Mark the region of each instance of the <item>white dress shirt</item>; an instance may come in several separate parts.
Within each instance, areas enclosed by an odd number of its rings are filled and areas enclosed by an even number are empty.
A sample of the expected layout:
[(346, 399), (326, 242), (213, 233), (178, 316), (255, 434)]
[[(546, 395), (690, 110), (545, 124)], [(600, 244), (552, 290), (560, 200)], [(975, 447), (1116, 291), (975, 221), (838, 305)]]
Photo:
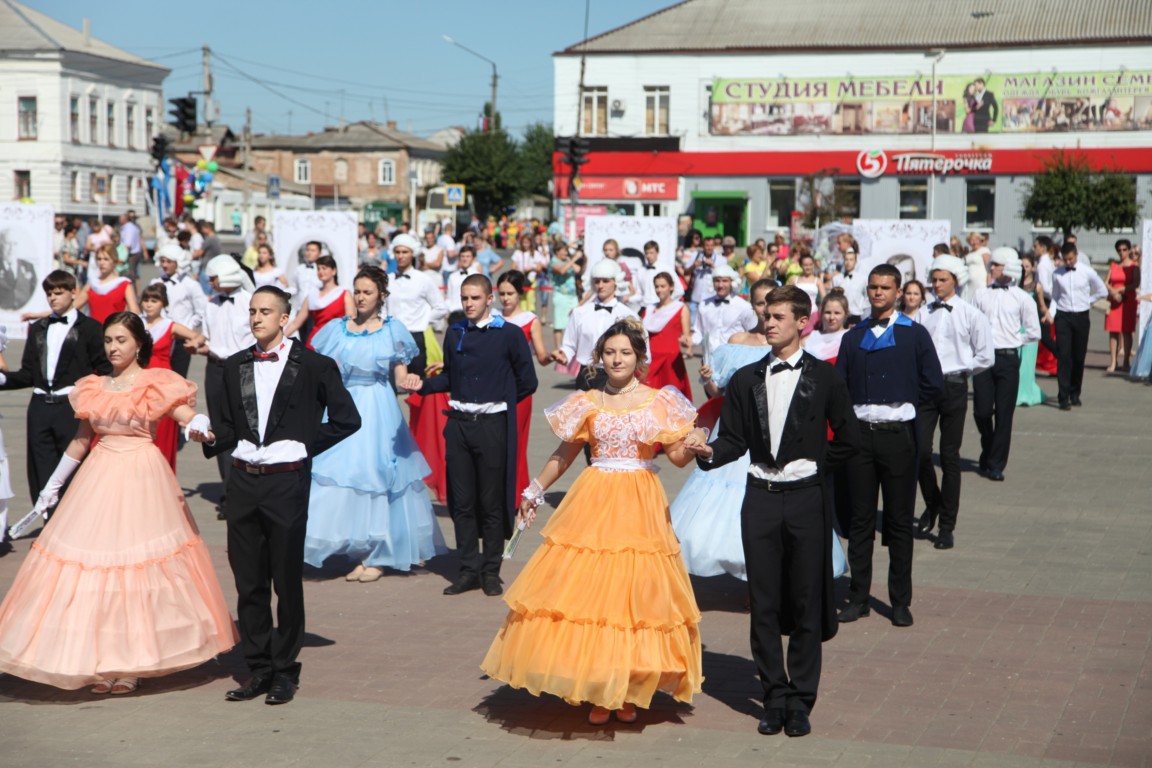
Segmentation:
[(240, 439), (233, 453), (233, 458), (252, 464), (265, 465), (301, 461), (307, 458), (307, 451), (302, 442), (290, 440), (282, 440), (267, 444), (262, 443), (268, 426), (270, 411), (280, 379), (285, 369), (290, 350), (290, 345), (294, 343), (291, 339), (283, 339), (280, 344), (268, 352), (276, 352), (278, 360), (253, 361), (253, 369), (258, 415), (258, 427), (261, 443), (259, 447), (248, 440)]
[[(73, 308), (64, 315), (68, 323), (51, 323), (48, 327), (45, 340), (45, 377), (49, 384), (53, 382), (63, 344), (69, 331), (73, 329), (78, 318), (78, 311)], [(65, 395), (72, 390), (72, 385), (58, 388), (52, 387), (51, 395)], [(37, 387), (33, 389), (34, 394), (43, 395), (49, 394), (49, 392)]]
[(389, 295), (387, 299), (387, 312), (405, 326), (413, 335), (422, 334), (430, 324), (448, 316), (448, 309), (436, 280), (431, 273), (410, 267), (407, 271), (389, 274)]
[[(584, 367), (591, 364), (593, 351), (599, 338), (614, 322), (629, 317), (637, 317), (636, 313), (621, 302), (614, 299), (606, 303), (601, 303), (598, 298), (575, 308), (564, 331), (560, 348), (565, 354), (570, 363), (574, 360)], [(597, 309), (604, 306), (608, 309)]]
[(198, 329), (203, 326), (208, 299), (198, 281), (183, 273), (178, 273), (172, 277), (164, 276), (153, 279), (152, 284), (164, 284), (168, 299), (168, 306), (163, 314), (169, 318), (191, 329)]
[(475, 274), (480, 274), (480, 268), (474, 263), (466, 269), (456, 269), (447, 273), (446, 305), (449, 312), (458, 311), (462, 311), (461, 294), (461, 289), (463, 281), (468, 277)]
[[(226, 297), (220, 294), (207, 304), (203, 332), (207, 339), (211, 357), (223, 360), (240, 351), (249, 348), (256, 343), (250, 329), (249, 320), (249, 309), (251, 294), (241, 288)], [(230, 303), (225, 298), (233, 298)]]
[(1041, 335), (1038, 311), (1035, 301), (1028, 294), (1018, 287), (1003, 282), (978, 291), (973, 300), (974, 306), (988, 317), (991, 325), (994, 345), (995, 349), (1018, 349), (1023, 345), (1039, 341)]
[(849, 314), (864, 318), (870, 314), (870, 304), (868, 300), (866, 288), (867, 276), (857, 268), (853, 273), (834, 275), (832, 282), (833, 287), (838, 287), (844, 290), (849, 306)]
[[(770, 353), (767, 368), (765, 372), (766, 395), (769, 425), (769, 446), (774, 458), (778, 454), (791, 402), (801, 376), (800, 364), (805, 350), (799, 349), (783, 362)], [(801, 480), (816, 475), (818, 470), (816, 463), (809, 459), (797, 459), (782, 467), (770, 467), (762, 463), (755, 463), (750, 466), (748, 475), (771, 482), (788, 482)], [(772, 368), (782, 362), (790, 366), (792, 370), (782, 370), (772, 374)]]
[[(974, 375), (992, 367), (995, 361), (992, 331), (989, 318), (972, 304), (956, 295), (945, 301), (935, 300), (927, 304), (920, 313), (920, 321), (931, 336), (944, 374), (964, 373)], [(943, 305), (953, 308), (948, 310)]]
[(1053, 276), (1056, 269), (1055, 265), (1049, 254), (1045, 253), (1038, 260), (1036, 266), (1037, 279), (1043, 287), (1046, 296), (1050, 298), (1052, 294)]
[(752, 330), (757, 326), (756, 316), (749, 302), (735, 295), (722, 299), (714, 295), (699, 304), (693, 332), (693, 342), (703, 344), (703, 363), (709, 366), (716, 350), (727, 342), (735, 334)]
[(1102, 280), (1092, 267), (1078, 263), (1075, 267), (1061, 267), (1054, 272), (1052, 281), (1051, 304), (1060, 312), (1074, 313), (1087, 311), (1097, 301), (1106, 297), (1109, 293)]
[(293, 272), (292, 279), (293, 291), (291, 301), (293, 314), (297, 313), (313, 288), (319, 288), (321, 284), (315, 263), (304, 263), (296, 266)]
[(644, 307), (651, 308), (657, 305), (660, 300), (656, 293), (654, 281), (657, 274), (666, 273), (672, 278), (672, 298), (674, 302), (683, 296), (684, 292), (681, 282), (672, 268), (664, 268), (660, 264), (650, 267), (645, 262), (636, 273), (635, 278), (640, 304)]

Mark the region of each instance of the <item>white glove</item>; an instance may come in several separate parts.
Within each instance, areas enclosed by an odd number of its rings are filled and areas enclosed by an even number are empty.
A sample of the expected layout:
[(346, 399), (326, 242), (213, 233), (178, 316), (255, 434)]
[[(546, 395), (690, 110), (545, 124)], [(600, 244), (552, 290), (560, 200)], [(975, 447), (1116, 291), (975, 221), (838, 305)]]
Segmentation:
[(82, 462), (65, 454), (61, 459), (56, 468), (38, 497), (35, 509), (41, 512), (58, 505), (60, 490)]
[(208, 416), (204, 414), (196, 414), (184, 428), (184, 436), (186, 440), (191, 440), (190, 433), (194, 431), (206, 435), (211, 431), (211, 425)]

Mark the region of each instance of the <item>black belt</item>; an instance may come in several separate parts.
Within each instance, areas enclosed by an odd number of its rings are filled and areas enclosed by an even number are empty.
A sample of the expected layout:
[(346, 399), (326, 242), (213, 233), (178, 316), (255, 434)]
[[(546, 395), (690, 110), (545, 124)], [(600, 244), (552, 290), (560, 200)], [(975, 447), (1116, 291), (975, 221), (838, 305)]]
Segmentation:
[(871, 431), (892, 432), (901, 432), (908, 428), (913, 423), (910, 421), (886, 422), (873, 422), (861, 420), (859, 422), (863, 428)]
[(292, 462), (259, 465), (246, 462), (240, 459), (233, 459), (232, 466), (252, 475), (267, 475), (285, 473), (295, 471), (304, 468), (307, 463), (303, 460)]
[(747, 479), (748, 486), (762, 489), (772, 493), (778, 493), (797, 490), (821, 485), (823, 480), (818, 476), (814, 476), (794, 481), (771, 481), (749, 475)]
[(970, 373), (961, 371), (962, 372), (955, 372), (943, 374), (943, 378), (946, 382), (957, 383), (966, 383)]
[(220, 367), (224, 367), (226, 359), (210, 355), (206, 358), (208, 363)]
[(506, 417), (508, 411), (502, 411), (491, 413), (472, 413), (454, 410), (449, 410), (442, 411), (449, 419), (474, 422), (484, 420), (489, 420), (501, 417)]
[(33, 397), (40, 398), (40, 400), (46, 404), (58, 404), (68, 402), (68, 394), (57, 394), (47, 393), (41, 394), (37, 393), (33, 393)]
[(1015, 357), (1019, 355), (1019, 348), (1003, 348), (994, 350), (997, 356), (1010, 356)]

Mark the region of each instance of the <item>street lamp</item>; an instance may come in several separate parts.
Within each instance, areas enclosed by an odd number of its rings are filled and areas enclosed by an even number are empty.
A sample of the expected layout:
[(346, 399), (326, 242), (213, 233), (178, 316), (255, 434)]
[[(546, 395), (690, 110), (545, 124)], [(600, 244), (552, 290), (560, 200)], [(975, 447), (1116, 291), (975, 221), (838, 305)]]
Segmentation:
[(496, 117), (497, 86), (498, 76), (496, 63), (490, 59), (465, 46), (447, 35), (442, 35), (443, 39), (450, 44), (460, 48), (482, 60), (490, 64), (492, 68), (492, 72), (491, 89), (492, 88), (490, 113), (488, 129), (490, 131), (494, 130)]

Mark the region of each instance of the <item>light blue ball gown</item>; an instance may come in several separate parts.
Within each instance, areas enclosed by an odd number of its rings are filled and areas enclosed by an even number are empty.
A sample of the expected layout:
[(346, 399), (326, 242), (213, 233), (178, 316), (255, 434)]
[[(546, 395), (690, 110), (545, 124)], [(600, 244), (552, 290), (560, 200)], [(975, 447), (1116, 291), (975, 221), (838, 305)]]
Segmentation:
[(332, 556), (344, 556), (367, 566), (388, 567), (403, 571), (448, 549), (438, 525), (423, 480), (430, 470), (403, 418), (391, 379), (393, 366), (407, 363), (419, 352), (414, 339), (403, 325), (388, 317), (379, 331), (354, 333), (347, 330), (345, 319), (330, 322), (313, 337), (314, 350), (335, 360), (363, 421), (359, 431), (317, 456), (313, 462), (309, 514), (305, 544), (305, 562), (318, 568)]
[(1134, 380), (1149, 380), (1152, 375), (1152, 317), (1145, 326), (1141, 335), (1138, 350), (1129, 373), (1130, 378)]

